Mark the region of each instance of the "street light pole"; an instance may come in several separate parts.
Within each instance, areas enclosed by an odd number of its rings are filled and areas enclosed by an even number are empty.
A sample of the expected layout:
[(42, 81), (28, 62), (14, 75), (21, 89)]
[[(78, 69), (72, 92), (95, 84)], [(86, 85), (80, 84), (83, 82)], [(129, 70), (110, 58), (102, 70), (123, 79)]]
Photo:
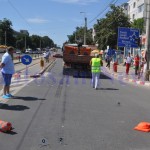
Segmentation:
[(79, 13), (84, 13), (85, 24), (84, 29), (84, 45), (86, 45), (86, 38), (87, 26), (87, 19), (85, 14), (87, 14), (85, 12), (81, 12)]
[[(146, 9), (147, 7), (146, 11), (147, 9), (146, 14), (146, 44), (147, 58), (147, 70), (149, 70), (150, 55), (150, 1), (148, 0), (147, 0), (146, 5), (147, 6)], [(149, 80), (149, 77), (148, 75), (146, 80), (150, 81)]]

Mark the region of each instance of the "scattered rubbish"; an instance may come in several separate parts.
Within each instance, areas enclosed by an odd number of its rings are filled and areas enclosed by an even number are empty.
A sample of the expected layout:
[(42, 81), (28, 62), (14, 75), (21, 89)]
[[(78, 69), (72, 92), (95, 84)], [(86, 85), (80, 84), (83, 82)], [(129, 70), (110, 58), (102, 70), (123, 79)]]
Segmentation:
[(0, 131), (3, 132), (8, 132), (12, 130), (12, 124), (9, 122), (4, 121), (0, 120)]
[(63, 144), (63, 138), (60, 137), (59, 140), (60, 144)]
[(148, 122), (141, 122), (133, 129), (136, 130), (146, 132), (150, 132), (150, 123)]
[(120, 105), (120, 102), (116, 103), (119, 105)]
[(46, 138), (42, 138), (41, 142), (40, 140), (40, 145), (41, 147), (46, 146), (50, 145), (49, 144), (47, 139)]
[(63, 138), (59, 138), (59, 141), (62, 142), (63, 140)]

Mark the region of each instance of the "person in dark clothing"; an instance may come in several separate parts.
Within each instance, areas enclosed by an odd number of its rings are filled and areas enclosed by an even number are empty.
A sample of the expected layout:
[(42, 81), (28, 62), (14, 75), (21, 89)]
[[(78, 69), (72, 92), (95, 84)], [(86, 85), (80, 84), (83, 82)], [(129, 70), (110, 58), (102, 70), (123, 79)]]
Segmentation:
[(107, 56), (107, 63), (106, 68), (107, 66), (110, 70), (110, 66), (111, 58), (110, 56)]

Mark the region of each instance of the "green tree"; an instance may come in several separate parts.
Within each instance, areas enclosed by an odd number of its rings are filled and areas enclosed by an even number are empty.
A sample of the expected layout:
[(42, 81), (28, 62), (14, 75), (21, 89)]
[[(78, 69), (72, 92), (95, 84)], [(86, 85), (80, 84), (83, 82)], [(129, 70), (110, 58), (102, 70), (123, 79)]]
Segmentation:
[[(25, 35), (20, 33), (19, 32), (16, 36), (16, 48), (22, 51), (23, 53), (25, 50)], [(27, 42), (26, 41), (26, 43), (27, 43)]]
[(110, 5), (111, 10), (107, 13), (105, 18), (98, 19), (96, 24), (94, 26), (96, 33), (95, 42), (98, 43), (98, 47), (101, 49), (106, 49), (106, 48), (108, 44), (111, 48), (112, 47), (116, 48), (117, 44), (118, 31), (118, 27), (130, 27), (130, 23), (129, 19), (124, 13), (122, 8), (118, 6), (112, 5)]
[(31, 48), (34, 49), (40, 47), (40, 41), (41, 37), (37, 35), (33, 35), (29, 38), (31, 38), (31, 44), (32, 42)]
[(42, 37), (42, 39), (43, 47), (47, 47), (51, 48), (55, 46), (55, 45), (52, 39), (51, 39), (47, 36), (46, 36)]
[(144, 18), (140, 18), (135, 20), (131, 23), (131, 27), (139, 29), (141, 35), (144, 31)]
[(5, 18), (2, 20), (0, 20), (0, 43), (1, 45), (5, 45), (5, 42), (7, 46), (11, 46), (16, 47), (23, 51), (25, 51), (25, 42), (26, 44), (27, 49), (28, 47), (33, 49), (37, 48), (41, 46), (44, 48), (45, 47), (53, 47), (55, 46), (56, 48), (56, 43), (55, 45), (52, 39), (51, 39), (47, 36), (42, 37), (38, 35), (33, 35), (31, 36), (23, 34), (13, 30), (12, 27), (12, 22), (9, 20)]
[(8, 46), (14, 46), (15, 48), (16, 42), (15, 37), (13, 35), (12, 22), (9, 20), (5, 18), (2, 20), (0, 20), (0, 41), (2, 45), (6, 45), (5, 44)]
[[(74, 31), (72, 35), (68, 35), (68, 42), (71, 43), (78, 43), (76, 42), (81, 41), (83, 44), (84, 40), (84, 27), (76, 27), (76, 31)], [(89, 45), (93, 44), (92, 35), (92, 29), (90, 29), (86, 31), (86, 44)]]
[(48, 47), (52, 48), (50, 47), (54, 47), (54, 43), (52, 39), (51, 39), (47, 36), (41, 37), (37, 35), (32, 35), (31, 38), (32, 46), (31, 46), (33, 49), (38, 48), (41, 46), (43, 48)]
[(24, 40), (22, 39), (18, 40), (16, 42), (16, 48), (21, 50), (22, 52), (24, 48), (25, 43), (24, 45)]

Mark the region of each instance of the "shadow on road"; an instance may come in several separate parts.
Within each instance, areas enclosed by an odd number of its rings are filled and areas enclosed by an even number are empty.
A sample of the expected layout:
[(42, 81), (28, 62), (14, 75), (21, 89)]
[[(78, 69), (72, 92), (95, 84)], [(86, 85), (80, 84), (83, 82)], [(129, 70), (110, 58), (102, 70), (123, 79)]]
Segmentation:
[(99, 88), (96, 90), (118, 90), (120, 89), (112, 88)]
[(10, 132), (6, 132), (6, 134), (12, 135), (19, 134), (13, 131), (8, 131)]
[[(8, 131), (8, 132), (4, 132), (4, 134), (8, 134), (8, 135), (15, 135), (18, 134), (17, 132), (14, 131), (12, 131), (14, 128), (11, 131)], [(3, 133), (3, 132), (2, 132)]]
[(15, 96), (11, 99), (19, 99), (27, 101), (32, 101), (41, 100), (45, 100), (47, 99), (41, 98), (31, 97), (25, 96), (27, 97), (19, 96)]
[(28, 109), (29, 109), (29, 107), (21, 105), (11, 105), (5, 104), (1, 104), (0, 109), (10, 110), (17, 111), (22, 111)]
[[(69, 76), (73, 76), (75, 78), (92, 78), (92, 76), (91, 71), (87, 70), (80, 70), (68, 68), (64, 68), (66, 69), (63, 69), (63, 75)], [(100, 77), (100, 79), (112, 79), (110, 78), (101, 72)]]

